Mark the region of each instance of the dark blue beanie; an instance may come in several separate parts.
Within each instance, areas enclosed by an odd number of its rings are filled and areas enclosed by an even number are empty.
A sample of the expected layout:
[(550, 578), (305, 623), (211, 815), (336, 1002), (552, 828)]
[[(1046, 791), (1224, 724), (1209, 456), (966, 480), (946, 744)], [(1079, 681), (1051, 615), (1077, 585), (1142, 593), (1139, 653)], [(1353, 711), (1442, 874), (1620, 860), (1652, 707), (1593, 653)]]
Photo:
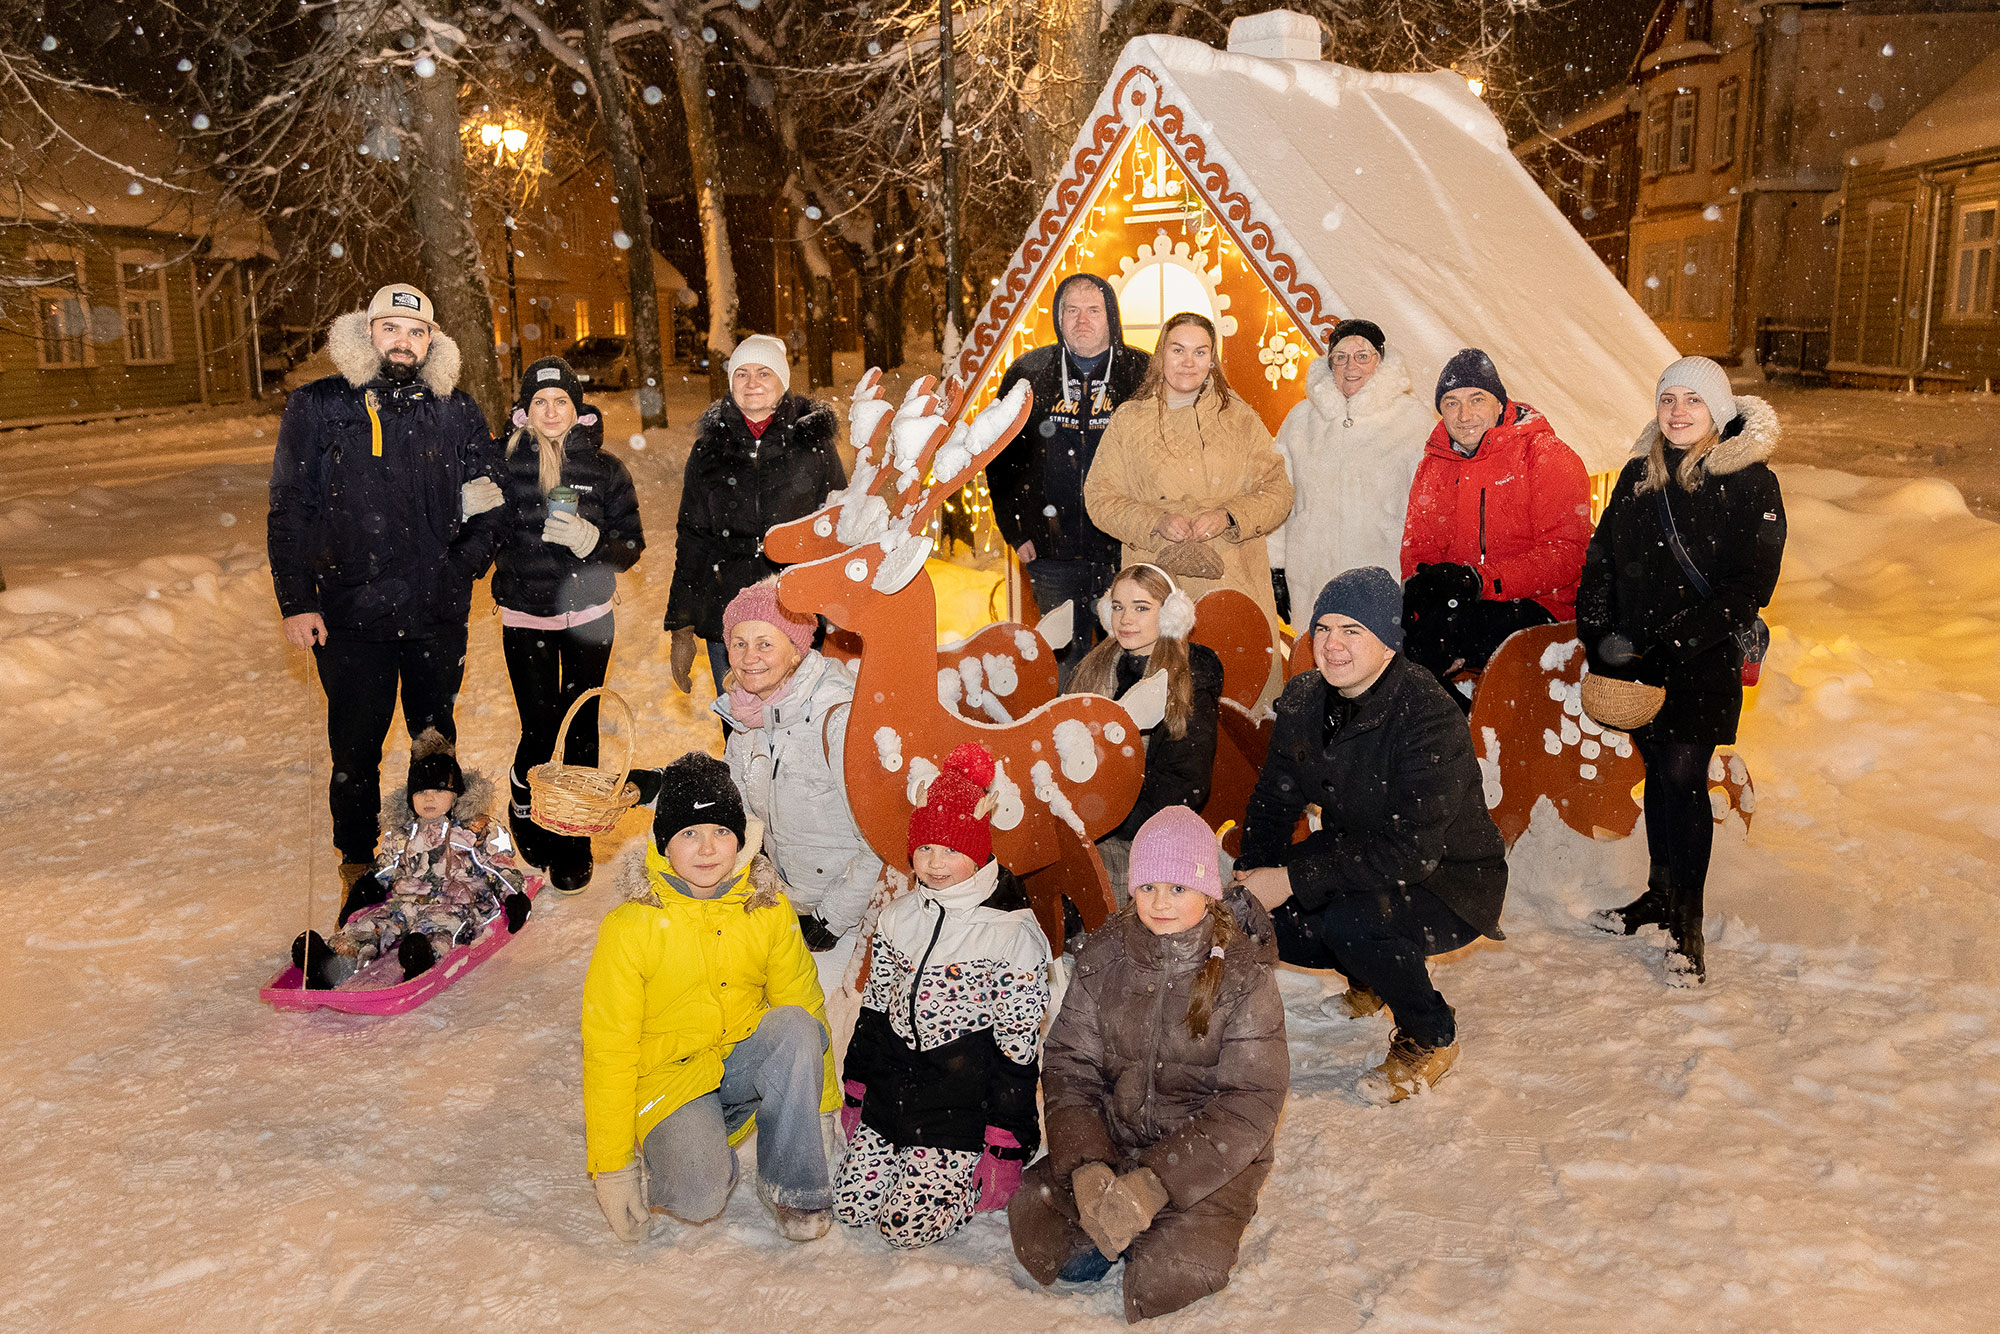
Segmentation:
[(1323, 617), (1330, 614), (1348, 617), (1360, 623), (1392, 650), (1400, 651), (1403, 644), (1402, 607), (1402, 589), (1395, 577), (1383, 568), (1371, 566), (1347, 570), (1330, 580), (1319, 593), (1314, 605), (1311, 625), (1316, 628)]
[(1434, 408), (1441, 413), (1441, 400), (1447, 393), (1464, 388), (1483, 389), (1504, 404), (1508, 398), (1506, 390), (1489, 355), (1479, 348), (1466, 348), (1453, 355), (1443, 369), (1437, 382), (1434, 398)]

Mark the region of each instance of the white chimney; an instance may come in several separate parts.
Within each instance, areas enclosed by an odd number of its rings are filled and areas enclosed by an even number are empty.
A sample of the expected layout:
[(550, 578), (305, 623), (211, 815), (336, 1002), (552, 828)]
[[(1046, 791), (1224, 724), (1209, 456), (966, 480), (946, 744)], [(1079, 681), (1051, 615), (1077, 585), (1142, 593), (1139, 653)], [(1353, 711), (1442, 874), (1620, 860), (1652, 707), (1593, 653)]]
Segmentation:
[(1314, 19), (1294, 11), (1280, 9), (1235, 19), (1230, 26), (1227, 48), (1230, 52), (1265, 58), (1318, 61), (1321, 56), (1322, 31)]

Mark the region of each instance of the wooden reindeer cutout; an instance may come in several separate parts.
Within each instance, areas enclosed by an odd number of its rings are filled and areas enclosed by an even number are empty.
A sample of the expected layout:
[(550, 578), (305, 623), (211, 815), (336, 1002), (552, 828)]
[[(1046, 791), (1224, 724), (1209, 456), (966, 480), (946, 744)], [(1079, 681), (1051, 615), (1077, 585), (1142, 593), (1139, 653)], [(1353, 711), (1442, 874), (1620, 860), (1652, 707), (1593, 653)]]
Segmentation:
[(1215, 651), (1223, 663), (1224, 681), (1208, 801), (1201, 814), (1218, 832), (1231, 823), (1235, 826), (1224, 837), (1224, 845), (1234, 856), (1238, 851), (1247, 805), (1268, 752), (1274, 716), (1269, 708), (1259, 708), (1257, 702), (1269, 672), (1272, 652), (1269, 623), (1255, 601), (1236, 589), (1215, 589), (1197, 601), (1195, 626), (1190, 639)]
[[(891, 866), (907, 867), (907, 829), (917, 790), (937, 774), (941, 759), (963, 741), (980, 741), (996, 759), (993, 824), (995, 857), (1024, 878), (1039, 920), (1058, 951), (1064, 938), (1062, 897), (1071, 898), (1088, 928), (1100, 924), (1115, 906), (1093, 842), (1117, 827), (1136, 801), (1145, 768), (1142, 731), (1164, 713), (1163, 689), (1124, 704), (1094, 695), (1060, 696), (1006, 723), (969, 720), (940, 701), (936, 674), (936, 595), (924, 566), (932, 544), (921, 531), (962, 478), (997, 454), (1024, 424), (1029, 403), (1024, 386), (977, 418), (957, 448), (931, 464), (938, 477), (883, 533), (829, 556), (789, 567), (780, 577), (779, 600), (796, 613), (818, 612), (859, 633), (865, 643), (847, 727), (845, 777), (850, 806), (869, 845)], [(935, 432), (949, 429), (941, 418), (933, 418)]]

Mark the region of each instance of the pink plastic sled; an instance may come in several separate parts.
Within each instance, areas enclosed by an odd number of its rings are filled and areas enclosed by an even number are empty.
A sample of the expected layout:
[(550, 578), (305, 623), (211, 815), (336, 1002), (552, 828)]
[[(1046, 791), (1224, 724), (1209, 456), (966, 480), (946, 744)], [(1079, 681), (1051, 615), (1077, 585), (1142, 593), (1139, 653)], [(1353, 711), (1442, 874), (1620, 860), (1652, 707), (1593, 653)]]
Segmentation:
[[(305, 989), (301, 969), (288, 963), (260, 992), (260, 998), (280, 1011), (307, 1011), (324, 1008), (347, 1013), (380, 1016), (397, 1015), (416, 1008), (449, 987), (513, 939), (502, 917), (497, 917), (471, 943), (455, 948), (420, 976), (405, 982), (393, 952), (361, 969), (336, 988), (325, 990)], [(528, 876), (523, 890), (533, 901), (545, 882), (538, 876)]]

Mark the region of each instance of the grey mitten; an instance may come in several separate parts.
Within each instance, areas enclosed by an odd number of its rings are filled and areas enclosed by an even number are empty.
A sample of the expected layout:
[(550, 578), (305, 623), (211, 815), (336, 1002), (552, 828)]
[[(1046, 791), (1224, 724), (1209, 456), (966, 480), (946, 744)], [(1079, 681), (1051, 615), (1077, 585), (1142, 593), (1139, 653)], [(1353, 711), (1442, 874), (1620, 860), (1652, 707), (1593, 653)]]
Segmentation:
[(645, 1240), (650, 1233), (651, 1219), (645, 1196), (645, 1185), (639, 1164), (635, 1161), (631, 1166), (614, 1172), (592, 1174), (592, 1183), (600, 1208), (613, 1231), (623, 1241), (634, 1243)]
[(489, 477), (481, 476), (465, 483), (461, 489), (462, 517), (467, 519), (504, 505), (504, 494), (495, 480)]
[(1142, 1167), (1117, 1178), (1096, 1205), (1096, 1221), (1104, 1236), (1092, 1235), (1105, 1258), (1115, 1258), (1126, 1250), (1137, 1236), (1148, 1229), (1161, 1208), (1168, 1202), (1168, 1193), (1152, 1169)]

